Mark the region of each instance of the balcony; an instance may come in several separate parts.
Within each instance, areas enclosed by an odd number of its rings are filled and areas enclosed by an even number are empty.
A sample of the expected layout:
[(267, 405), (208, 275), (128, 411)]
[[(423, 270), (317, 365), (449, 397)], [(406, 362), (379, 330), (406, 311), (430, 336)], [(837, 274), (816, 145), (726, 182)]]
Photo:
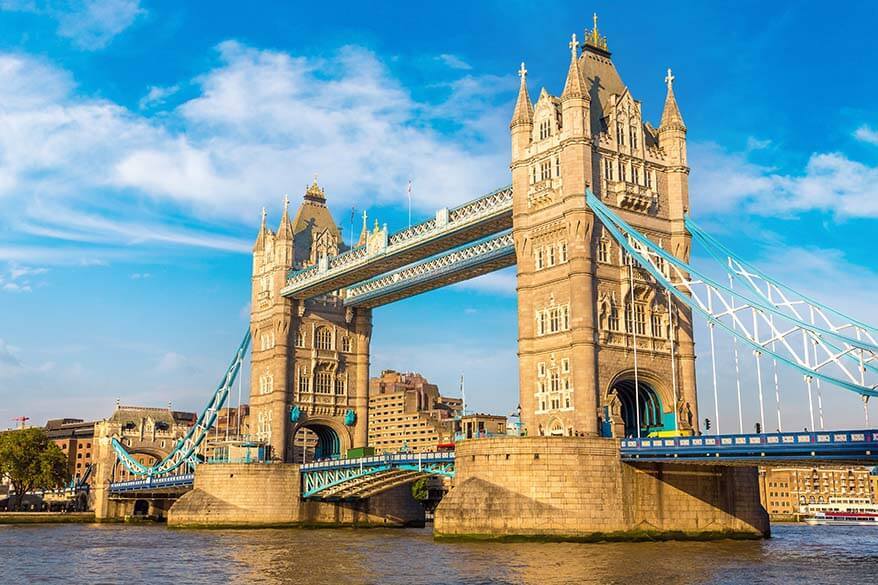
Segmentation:
[(650, 188), (625, 181), (606, 181), (606, 187), (607, 199), (614, 202), (620, 208), (641, 212), (647, 212), (658, 206), (658, 194)]

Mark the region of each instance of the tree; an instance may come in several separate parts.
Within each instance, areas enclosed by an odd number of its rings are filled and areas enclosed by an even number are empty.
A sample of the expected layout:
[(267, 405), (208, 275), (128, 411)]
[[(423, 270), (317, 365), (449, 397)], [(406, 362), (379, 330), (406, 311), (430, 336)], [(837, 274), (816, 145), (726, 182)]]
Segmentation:
[(428, 477), (423, 477), (413, 482), (411, 487), (412, 495), (415, 499), (422, 502), (428, 498), (427, 481)]
[(19, 505), (23, 496), (34, 489), (52, 489), (63, 486), (69, 480), (69, 473), (67, 465), (67, 458), (60, 448), (50, 440), (44, 431), (38, 428), (26, 429), (11, 431), (0, 434), (0, 477), (8, 477), (16, 494)]

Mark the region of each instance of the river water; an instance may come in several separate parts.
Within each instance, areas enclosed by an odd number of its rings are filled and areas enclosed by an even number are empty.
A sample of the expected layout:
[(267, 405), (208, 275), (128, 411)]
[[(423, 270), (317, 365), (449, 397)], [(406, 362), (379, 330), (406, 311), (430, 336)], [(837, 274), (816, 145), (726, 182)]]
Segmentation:
[(803, 525), (774, 525), (773, 538), (763, 541), (738, 541), (588, 544), (546, 543), (435, 542), (429, 529), (289, 529), (192, 531), (170, 530), (163, 526), (87, 525), (46, 525), (38, 526), (0, 526), (0, 584), (26, 583), (131, 584), (149, 583), (360, 584), (420, 585), (425, 584), (635, 584), (639, 585), (710, 584), (878, 584), (878, 529), (870, 527), (811, 527)]

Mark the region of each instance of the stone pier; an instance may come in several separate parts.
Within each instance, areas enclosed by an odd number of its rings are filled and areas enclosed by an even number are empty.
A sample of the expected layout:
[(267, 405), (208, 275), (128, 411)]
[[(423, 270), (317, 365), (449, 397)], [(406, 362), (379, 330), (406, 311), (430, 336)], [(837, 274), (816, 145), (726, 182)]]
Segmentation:
[(168, 525), (178, 527), (251, 527), (274, 526), (378, 526), (399, 527), (424, 525), (424, 509), (411, 495), (410, 486), (404, 485), (368, 499), (345, 502), (302, 501), (301, 496), (301, 484), (298, 464), (211, 464), (197, 466), (194, 489), (183, 496), (172, 506), (168, 515)]
[(620, 459), (618, 439), (567, 437), (527, 437), (473, 440), (457, 443), (455, 484), (436, 510), (435, 533), (437, 537), (508, 538), (543, 538), (553, 540), (582, 540), (672, 538), (761, 538), (769, 535), (768, 517), (760, 502), (756, 468), (674, 464), (625, 464)]

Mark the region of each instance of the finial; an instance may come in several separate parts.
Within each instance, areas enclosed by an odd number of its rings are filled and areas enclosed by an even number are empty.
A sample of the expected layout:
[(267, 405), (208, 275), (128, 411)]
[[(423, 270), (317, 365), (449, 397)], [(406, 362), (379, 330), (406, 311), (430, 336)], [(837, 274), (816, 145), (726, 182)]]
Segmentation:
[(598, 33), (598, 17), (596, 12), (594, 12), (593, 15), (593, 32), (596, 36)]
[(527, 71), (525, 67), (525, 64), (522, 60), (518, 73), (519, 77), (524, 81), (528, 72)]
[(575, 32), (571, 36), (571, 41), (568, 45), (571, 50), (572, 57), (575, 59), (577, 56), (577, 52), (578, 44)]
[(377, 219), (378, 218), (375, 218), (374, 225), (374, 231), (377, 232), (379, 231), (379, 223)]
[(285, 194), (284, 197), (284, 211), (285, 215), (287, 213), (290, 202), (288, 195), (289, 194)]
[(598, 27), (598, 18), (597, 13), (593, 13), (593, 27), (591, 31), (586, 30), (584, 43), (586, 44), (608, 52), (607, 40), (605, 36), (601, 37)]
[(675, 76), (673, 76), (671, 68), (667, 68), (667, 74), (664, 80), (667, 86), (669, 91), (673, 90), (672, 89), (672, 85), (675, 79)]
[(266, 223), (267, 213), (266, 209), (263, 205), (261, 215), (261, 222), (263, 227), (264, 227)]

